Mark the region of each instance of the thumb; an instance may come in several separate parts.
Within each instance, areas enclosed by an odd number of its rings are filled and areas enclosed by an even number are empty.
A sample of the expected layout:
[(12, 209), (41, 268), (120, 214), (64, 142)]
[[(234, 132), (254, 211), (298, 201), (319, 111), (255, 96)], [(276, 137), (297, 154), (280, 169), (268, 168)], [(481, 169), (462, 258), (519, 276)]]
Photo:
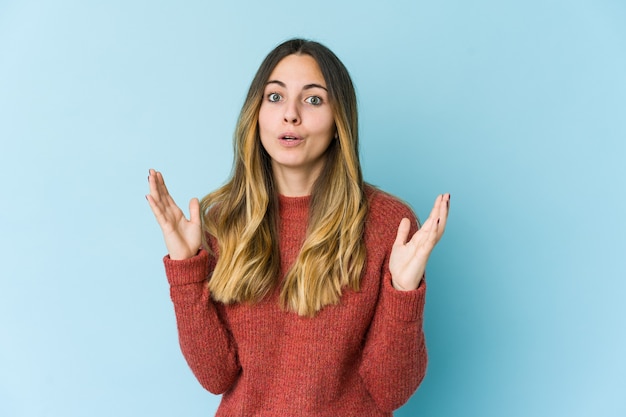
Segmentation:
[(406, 218), (403, 218), (400, 223), (398, 229), (396, 239), (394, 243), (394, 245), (404, 245), (407, 241), (410, 229), (410, 220)]
[(189, 205), (190, 221), (193, 223), (199, 224), (201, 223), (200, 216), (200, 207), (199, 200), (196, 198), (192, 198), (190, 201)]

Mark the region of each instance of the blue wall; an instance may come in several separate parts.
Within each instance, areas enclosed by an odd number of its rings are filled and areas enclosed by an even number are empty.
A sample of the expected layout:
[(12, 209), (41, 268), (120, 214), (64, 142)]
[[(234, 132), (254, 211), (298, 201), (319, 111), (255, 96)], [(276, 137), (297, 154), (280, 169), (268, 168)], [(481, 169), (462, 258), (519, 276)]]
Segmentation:
[(223, 183), (230, 170), (232, 129), (249, 83), (263, 56), (279, 42), (295, 35), (326, 42), (348, 66), (357, 86), (361, 108), (362, 158), (367, 180), (407, 200), (425, 218), (437, 192), (452, 192), (452, 209), (448, 231), (429, 264), (429, 292), (425, 323), (430, 357), (427, 379), (398, 416), (626, 416), (626, 344), (624, 295), (626, 291), (625, 151), (626, 123), (626, 4), (622, 1), (393, 1), (242, 2), (65, 1), (0, 1), (0, 251), (3, 263), (0, 279), (0, 416), (211, 416), (220, 399), (201, 390), (179, 352), (172, 308), (160, 259), (166, 250), (144, 197), (149, 166), (164, 171), (172, 193), (181, 205)]

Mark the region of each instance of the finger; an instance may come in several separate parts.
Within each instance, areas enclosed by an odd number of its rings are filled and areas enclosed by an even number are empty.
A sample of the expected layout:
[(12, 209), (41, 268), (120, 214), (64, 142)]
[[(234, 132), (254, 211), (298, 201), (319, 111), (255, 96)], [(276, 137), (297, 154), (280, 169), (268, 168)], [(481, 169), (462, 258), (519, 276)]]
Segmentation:
[(440, 228), (441, 219), (440, 216), (441, 207), (445, 206), (444, 199), (444, 195), (438, 195), (435, 200), (429, 216), (418, 231), (412, 236), (411, 241), (417, 244), (418, 241), (431, 241), (437, 238), (437, 233)]
[(150, 174), (148, 178), (149, 184), (149, 193), (146, 197), (150, 205), (152, 210), (161, 225), (161, 220), (158, 218), (164, 216), (165, 208), (163, 204), (156, 177), (156, 172), (151, 169)]
[(157, 172), (157, 177), (158, 175), (160, 189), (163, 197), (162, 197), (167, 204), (171, 206), (176, 206), (176, 204), (174, 200), (171, 196), (166, 185), (161, 172)]
[(437, 220), (439, 217), (439, 212), (441, 204), (441, 194), (435, 200), (433, 207), (427, 219), (422, 226), (423, 231), (430, 231), (435, 228)]
[(148, 179), (150, 194), (153, 198), (155, 201), (160, 199), (159, 186), (158, 188), (157, 181), (156, 172), (154, 169), (150, 169)]
[(193, 198), (192, 200), (191, 198), (189, 205), (190, 221), (193, 223), (197, 224), (201, 224), (200, 213), (200, 206), (199, 201), (197, 198)]
[(439, 207), (439, 217), (441, 217), (446, 216), (449, 208), (450, 198), (450, 194), (442, 194), (442, 198), (441, 203)]
[(160, 206), (155, 200), (152, 195), (149, 194), (145, 196), (158, 223), (163, 229), (163, 227), (167, 222), (163, 211)]
[(151, 194), (153, 195), (155, 202), (159, 206), (161, 210), (164, 214), (169, 211), (178, 212), (179, 209), (170, 194), (164, 180), (161, 172), (153, 170), (151, 170), (152, 175), (149, 178), (151, 186)]
[(149, 174), (147, 178), (149, 187), (149, 193), (145, 197), (152, 209), (154, 211), (156, 203), (154, 199), (158, 196), (157, 195), (156, 187), (154, 179), (155, 170), (151, 168), (149, 170)]
[(155, 175), (155, 181), (159, 190), (159, 192), (163, 199), (166, 199), (169, 194), (169, 192), (165, 183), (161, 172), (157, 171)]
[(410, 229), (410, 222), (408, 218), (403, 218), (400, 223), (398, 228), (397, 235), (395, 240), (394, 245), (403, 245), (406, 243)]
[(434, 219), (438, 219), (440, 215), (440, 211), (443, 204), (444, 195), (442, 193), (440, 196), (439, 194), (435, 200), (430, 216)]
[(440, 220), (438, 230), (439, 239), (444, 231), (446, 226), (449, 212), (450, 198), (450, 194), (445, 194), (439, 212), (439, 218)]
[(150, 195), (146, 196), (157, 219), (157, 220), (162, 227), (182, 216), (182, 213), (169, 194), (161, 173), (153, 169), (150, 169), (148, 179), (150, 186)]

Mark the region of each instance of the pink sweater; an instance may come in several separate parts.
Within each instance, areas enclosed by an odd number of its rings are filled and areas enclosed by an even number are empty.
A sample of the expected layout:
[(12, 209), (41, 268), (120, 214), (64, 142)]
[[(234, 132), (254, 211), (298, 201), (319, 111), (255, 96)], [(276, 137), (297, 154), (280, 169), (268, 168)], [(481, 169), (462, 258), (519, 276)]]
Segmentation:
[[(391, 285), (388, 259), (401, 218), (411, 218), (413, 234), (417, 227), (415, 216), (407, 206), (391, 196), (368, 186), (367, 193), (370, 203), (370, 211), (365, 230), (367, 259), (359, 293), (345, 288), (339, 305), (326, 306), (312, 319), (281, 310), (278, 300), (279, 288), (256, 305), (240, 304), (225, 305), (211, 299), (205, 282), (216, 262), (204, 249), (191, 259), (175, 262), (166, 256), (164, 261), (177, 321), (181, 349), (190, 367), (201, 384), (212, 393), (224, 394), (216, 416), (388, 416), (407, 401), (421, 383), (426, 371), (427, 357), (422, 327), (426, 285), (423, 280), (417, 290), (406, 292), (396, 291)], [(286, 197), (280, 196), (280, 226), (281, 278), (295, 259), (306, 234), (309, 197)], [(216, 244), (212, 241), (213, 251), (217, 253)]]

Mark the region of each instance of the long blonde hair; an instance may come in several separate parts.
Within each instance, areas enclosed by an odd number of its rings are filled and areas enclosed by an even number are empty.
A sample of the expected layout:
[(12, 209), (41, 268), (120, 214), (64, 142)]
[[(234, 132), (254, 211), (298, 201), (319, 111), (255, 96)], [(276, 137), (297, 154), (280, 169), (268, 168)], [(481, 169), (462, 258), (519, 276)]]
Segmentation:
[(325, 306), (338, 303), (344, 286), (359, 291), (361, 275), (365, 261), (365, 247), (363, 241), (364, 225), (368, 209), (358, 152), (358, 122), (356, 96), (348, 71), (332, 51), (317, 42), (293, 39), (279, 45), (267, 55), (253, 79), (239, 117), (234, 136), (234, 168), (231, 178), (224, 186), (204, 197), (201, 203), (204, 234), (213, 236), (218, 243), (219, 257), (209, 282), (209, 288), (214, 299), (224, 303), (253, 302), (260, 300), (279, 284), (280, 256), (278, 245), (278, 197), (273, 177), (270, 158), (259, 140), (258, 117), (266, 82), (276, 65), (285, 57), (292, 54), (308, 54), (317, 61), (327, 85), (329, 98), (337, 131), (337, 139), (333, 140), (327, 151), (325, 167), (313, 186), (306, 237), (295, 262), (287, 273), (281, 287), (280, 300), (283, 307), (302, 316), (313, 316)]

